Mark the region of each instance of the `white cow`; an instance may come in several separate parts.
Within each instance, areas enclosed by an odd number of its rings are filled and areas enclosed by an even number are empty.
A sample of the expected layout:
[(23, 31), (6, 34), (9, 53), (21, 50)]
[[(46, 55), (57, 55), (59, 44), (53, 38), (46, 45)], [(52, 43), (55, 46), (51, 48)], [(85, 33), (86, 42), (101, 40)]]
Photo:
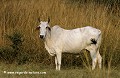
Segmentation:
[(57, 25), (56, 25), (52, 27), (49, 26), (49, 22), (50, 20), (47, 22), (45, 22), (41, 21), (39, 26), (36, 28), (40, 30), (40, 38), (44, 39), (45, 47), (47, 51), (48, 51), (51, 56), (55, 56), (55, 58), (56, 70), (60, 70), (61, 65), (61, 61), (62, 53), (65, 52), (74, 53), (78, 53), (82, 50), (85, 49), (89, 51), (92, 59), (92, 70), (95, 69), (96, 64), (98, 61), (99, 67), (100, 68), (101, 68), (101, 64), (102, 58), (99, 52), (99, 50), (101, 42), (101, 31), (95, 28), (88, 26), (82, 28), (78, 28), (70, 30), (67, 30), (62, 28)]

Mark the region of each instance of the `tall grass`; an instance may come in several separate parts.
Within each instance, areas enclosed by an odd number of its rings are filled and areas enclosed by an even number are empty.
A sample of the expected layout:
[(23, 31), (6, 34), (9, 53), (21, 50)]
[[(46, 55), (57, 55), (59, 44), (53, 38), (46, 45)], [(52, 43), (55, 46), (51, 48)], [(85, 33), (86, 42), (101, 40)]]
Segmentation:
[[(41, 20), (46, 21), (49, 16), (51, 20), (50, 25), (51, 27), (57, 24), (66, 29), (71, 29), (79, 27), (84, 27), (89, 25), (99, 29), (102, 31), (102, 35), (103, 37), (100, 52), (103, 58), (103, 66), (107, 66), (110, 70), (111, 66), (111, 64), (115, 66), (120, 64), (119, 62), (120, 60), (120, 56), (119, 58), (120, 52), (120, 25), (120, 9), (118, 4), (117, 6), (117, 1), (115, 1), (113, 6), (110, 6), (111, 4), (106, 5), (103, 3), (95, 1), (84, 2), (84, 0), (81, 1), (81, 2), (78, 0), (74, 0), (77, 2), (68, 2), (72, 0), (1, 0), (0, 5), (0, 46), (7, 46), (11, 44), (5, 37), (6, 34), (10, 35), (16, 30), (23, 34), (24, 40), (23, 47), (22, 49), (27, 53), (30, 58), (29, 61), (36, 62), (38, 62), (46, 64), (46, 65), (52, 62), (53, 64), (53, 61), (50, 61), (51, 57), (48, 55), (46, 50), (45, 50), (43, 41), (39, 39), (38, 34), (40, 32), (36, 31), (35, 30), (36, 26), (40, 25), (39, 24), (39, 22), (37, 20), (39, 16)], [(87, 55), (85, 54), (86, 60), (87, 58), (86, 63), (83, 57), (83, 64), (86, 66), (88, 66), (90, 61), (88, 57), (88, 53)], [(67, 62), (66, 60), (72, 60), (72, 58), (67, 58), (73, 56), (67, 56), (69, 57), (63, 56), (64, 64), (68, 63)], [(74, 60), (69, 64), (73, 64), (75, 60), (74, 58)], [(78, 63), (75, 64), (79, 64), (79, 61)]]

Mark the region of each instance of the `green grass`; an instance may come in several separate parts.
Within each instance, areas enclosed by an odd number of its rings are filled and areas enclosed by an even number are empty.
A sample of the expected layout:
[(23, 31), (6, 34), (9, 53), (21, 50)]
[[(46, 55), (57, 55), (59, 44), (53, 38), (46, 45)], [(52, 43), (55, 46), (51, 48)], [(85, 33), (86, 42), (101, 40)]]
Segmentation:
[[(101, 70), (99, 69), (98, 68), (92, 71), (92, 70), (84, 68), (62, 68), (61, 71), (56, 71), (54, 67), (47, 66), (43, 66), (39, 64), (27, 64), (23, 65), (9, 64), (0, 63), (0, 78), (119, 78), (120, 76), (120, 67), (117, 68), (113, 67), (115, 68), (111, 68), (111, 70), (105, 69), (107, 68), (102, 68)], [(9, 72), (25, 72), (23, 71), (30, 72), (46, 72), (46, 74), (20, 74), (22, 75), (16, 74), (10, 74), (4, 73), (4, 71)]]

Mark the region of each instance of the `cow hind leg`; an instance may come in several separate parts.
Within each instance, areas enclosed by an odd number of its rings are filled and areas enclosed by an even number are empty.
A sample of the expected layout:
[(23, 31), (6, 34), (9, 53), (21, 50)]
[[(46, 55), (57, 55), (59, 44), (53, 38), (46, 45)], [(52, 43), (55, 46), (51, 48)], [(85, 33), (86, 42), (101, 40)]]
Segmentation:
[(90, 54), (92, 59), (92, 70), (94, 70), (96, 66), (96, 65), (98, 61), (99, 67), (101, 70), (101, 66), (102, 58), (99, 52), (99, 49), (98, 51), (94, 50), (90, 50)]
[(85, 48), (90, 52), (90, 55), (92, 59), (92, 70), (94, 70), (96, 66), (97, 60), (97, 56), (96, 45), (93, 44)]
[(101, 68), (101, 66), (102, 58), (99, 52), (99, 49), (97, 52), (97, 58), (99, 66), (100, 70)]
[(94, 57), (93, 55), (92, 60), (92, 70), (94, 70), (96, 66), (97, 62), (97, 60), (96, 56)]
[(92, 59), (92, 70), (94, 70), (96, 66), (97, 62), (97, 55), (95, 50), (90, 50), (90, 54)]

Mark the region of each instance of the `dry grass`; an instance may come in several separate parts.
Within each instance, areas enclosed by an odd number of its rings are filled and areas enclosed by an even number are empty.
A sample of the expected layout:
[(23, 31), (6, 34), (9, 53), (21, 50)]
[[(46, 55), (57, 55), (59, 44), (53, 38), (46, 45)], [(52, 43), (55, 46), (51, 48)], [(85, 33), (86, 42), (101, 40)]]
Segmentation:
[[(31, 64), (19, 65), (19, 66), (15, 64), (11, 64), (5, 65), (7, 64), (0, 63), (0, 78), (119, 78), (120, 76), (120, 72), (119, 74), (120, 70), (119, 69), (115, 70), (113, 67), (112, 69), (109, 73), (109, 76), (108, 73), (108, 69), (101, 70), (97, 69), (96, 69), (93, 71), (89, 70), (85, 68), (79, 68), (81, 67), (77, 68), (67, 69), (62, 69), (61, 71), (57, 71), (53, 69), (49, 68), (51, 67), (46, 67), (39, 64), (40, 65), (36, 64)], [(22, 74), (24, 73), (20, 74), (22, 73), (16, 74), (8, 74), (9, 71), (10, 72), (26, 72), (24, 71), (29, 72), (46, 72), (46, 74)], [(4, 73), (5, 70), (7, 73)]]
[[(39, 40), (37, 31), (35, 31), (36, 26), (40, 25), (39, 24), (39, 22), (37, 20), (39, 16), (42, 19), (40, 20), (46, 21), (49, 16), (51, 20), (50, 25), (50, 26), (59, 25), (64, 28), (66, 29), (70, 29), (79, 27), (83, 27), (88, 25), (92, 26), (101, 30), (103, 35), (102, 43), (100, 51), (101, 55), (102, 53), (103, 61), (103, 66), (107, 65), (110, 71), (111, 67), (111, 64), (115, 65), (119, 65), (120, 63), (119, 64), (120, 57), (119, 59), (120, 52), (119, 54), (120, 48), (120, 14), (120, 7), (119, 9), (118, 5), (114, 4), (113, 8), (110, 8), (108, 4), (108, 6), (106, 6), (103, 4), (98, 4), (93, 2), (78, 4), (80, 3), (67, 3), (68, 0), (2, 0), (0, 3), (0, 46), (3, 46), (11, 44), (10, 43), (7, 39), (6, 41), (5, 34), (11, 35), (14, 31), (18, 31), (23, 34), (24, 38), (23, 50), (32, 54), (39, 52), (40, 57), (44, 56), (42, 55), (46, 56), (47, 53), (45, 49), (44, 50), (44, 45), (42, 41), (43, 40)], [(37, 59), (38, 55), (33, 56), (35, 57), (37, 57), (33, 59), (39, 60), (37, 61), (38, 63), (41, 58)], [(44, 59), (46, 57), (42, 58), (44, 61)], [(87, 56), (86, 59), (88, 59)], [(85, 64), (84, 64), (85, 66), (87, 65)]]

